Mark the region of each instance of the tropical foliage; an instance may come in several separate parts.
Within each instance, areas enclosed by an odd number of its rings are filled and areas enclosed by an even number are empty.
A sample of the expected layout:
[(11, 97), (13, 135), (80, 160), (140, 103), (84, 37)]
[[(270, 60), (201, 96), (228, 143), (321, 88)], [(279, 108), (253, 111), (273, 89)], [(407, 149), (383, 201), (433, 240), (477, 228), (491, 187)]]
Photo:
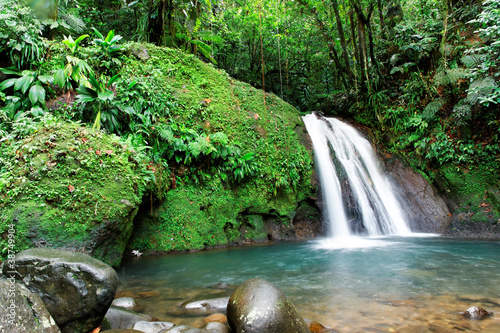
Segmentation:
[[(236, 78), (281, 97), (303, 112), (319, 109), (339, 116), (348, 117), (368, 126), (392, 151), (404, 154), (415, 168), (423, 170), (450, 163), (459, 168), (470, 168), (480, 161), (494, 167), (499, 162), (500, 106), (499, 67), (500, 52), (498, 19), (500, 6), (499, 0), (473, 1), (413, 0), (408, 2), (379, 0), (222, 1), (153, 0), (121, 1), (65, 0), (12, 1), (1, 0), (0, 16), (5, 24), (0, 27), (0, 53), (5, 60), (1, 88), (3, 131), (8, 131), (15, 119), (28, 117), (35, 118), (47, 112), (46, 102), (64, 93), (66, 97), (54, 111), (64, 117), (89, 123), (128, 138), (150, 153), (149, 160), (166, 168), (177, 164), (198, 165), (198, 172), (206, 172), (207, 159), (217, 162), (219, 170), (239, 181), (255, 173), (259, 166), (252, 151), (239, 151), (237, 142), (215, 139), (201, 127), (194, 129), (171, 117), (172, 109), (186, 111), (170, 96), (146, 96), (151, 87), (146, 75), (140, 78), (120, 72), (128, 58), (127, 41), (146, 42), (179, 49), (198, 57)], [(275, 184), (293, 187), (292, 177), (276, 171)], [(49, 68), (42, 61), (62, 52), (66, 53), (63, 62)], [(67, 49), (62, 50), (49, 40), (63, 41)]]

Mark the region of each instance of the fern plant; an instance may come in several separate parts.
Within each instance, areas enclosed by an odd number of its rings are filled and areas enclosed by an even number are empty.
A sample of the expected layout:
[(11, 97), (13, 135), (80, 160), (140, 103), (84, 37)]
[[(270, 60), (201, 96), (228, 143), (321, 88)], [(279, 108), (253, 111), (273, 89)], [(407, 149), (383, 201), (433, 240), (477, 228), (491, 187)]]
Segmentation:
[(42, 39), (41, 34), (44, 25), (34, 16), (32, 10), (28, 7), (18, 5), (15, 1), (0, 1), (0, 29), (0, 56), (9, 59), (11, 65), (21, 69), (30, 68), (37, 65), (42, 59), (45, 53), (47, 46), (46, 42)]
[(434, 77), (434, 82), (435, 86), (448, 85), (453, 85), (457, 83), (460, 79), (464, 79), (468, 77), (469, 73), (468, 69), (456, 68), (455, 69), (451, 69), (439, 71)]
[(424, 110), (422, 114), (422, 118), (428, 121), (435, 116), (435, 115), (446, 103), (447, 102), (445, 98), (439, 97), (433, 101), (428, 104), (427, 105)]

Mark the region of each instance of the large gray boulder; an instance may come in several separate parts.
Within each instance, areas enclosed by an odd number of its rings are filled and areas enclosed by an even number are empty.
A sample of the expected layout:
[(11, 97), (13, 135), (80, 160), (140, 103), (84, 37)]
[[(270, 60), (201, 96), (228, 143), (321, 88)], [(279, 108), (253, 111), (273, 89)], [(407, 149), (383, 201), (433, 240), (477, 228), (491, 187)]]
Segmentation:
[(271, 283), (265, 280), (259, 279), (251, 279), (246, 281), (238, 287), (231, 297), (228, 304), (227, 313), (228, 323), (234, 333), (309, 333), (308, 326), (298, 313), (293, 305), (284, 294), (284, 293)]
[(46, 308), (41, 299), (37, 294), (31, 292), (25, 287), (15, 282), (14, 278), (2, 279), (0, 281), (0, 313), (0, 332), (33, 333), (60, 333), (60, 329)]
[[(21, 281), (30, 291), (39, 295), (50, 313), (63, 333), (69, 333), (88, 332), (99, 326), (114, 297), (117, 287), (117, 274), (110, 266), (85, 254), (46, 248), (36, 248), (23, 251), (16, 255), (15, 262), (16, 279)], [(3, 265), (3, 274), (8, 275), (10, 269), (7, 265)]]

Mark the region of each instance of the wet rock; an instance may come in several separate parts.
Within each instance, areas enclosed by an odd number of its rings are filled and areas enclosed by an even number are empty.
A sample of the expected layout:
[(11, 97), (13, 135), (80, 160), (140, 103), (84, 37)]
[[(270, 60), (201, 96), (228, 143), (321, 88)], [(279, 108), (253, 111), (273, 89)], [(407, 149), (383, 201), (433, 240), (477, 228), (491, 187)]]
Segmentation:
[(135, 301), (132, 297), (120, 297), (122, 298), (117, 298), (112, 301), (112, 305), (115, 306), (130, 309), (137, 307), (137, 303)]
[(205, 295), (198, 297), (194, 298), (183, 303), (179, 306), (169, 311), (170, 315), (195, 315), (215, 313), (225, 312), (228, 303), (229, 297), (226, 292), (209, 295)]
[(143, 332), (136, 330), (123, 330), (120, 329), (116, 330), (111, 330), (101, 331), (101, 333), (143, 333)]
[(268, 281), (260, 279), (250, 279), (240, 285), (230, 298), (227, 309), (227, 316), (229, 325), (234, 333), (309, 333), (307, 325), (297, 312), (294, 306), (282, 292), (278, 288)]
[(218, 310), (216, 311), (224, 310), (227, 306), (229, 299), (229, 297), (221, 297), (217, 298), (211, 299), (206, 299), (195, 301), (190, 302), (183, 304), (184, 309), (192, 310), (213, 311)]
[(223, 323), (227, 323), (227, 316), (222, 313), (215, 313), (205, 318), (205, 322), (208, 323), (214, 322)]
[(140, 314), (130, 310), (123, 308), (111, 306), (104, 317), (110, 322), (111, 329), (128, 329), (133, 327), (137, 322), (144, 321), (151, 321), (152, 318), (146, 315)]
[(30, 291), (21, 284), (16, 283), (14, 279), (0, 279), (0, 311), (0, 332), (33, 333), (60, 333), (60, 329), (46, 308), (40, 296)]
[(414, 232), (443, 233), (446, 231), (451, 221), (451, 212), (443, 198), (435, 187), (431, 184), (421, 175), (415, 172), (408, 167), (404, 166), (402, 162), (394, 158), (389, 158), (385, 157), (384, 160), (386, 168), (394, 181), (399, 185), (400, 193), (404, 203), (404, 209), (407, 214), (407, 220), (409, 221), (410, 227)]
[(160, 322), (142, 321), (138, 321), (133, 325), (133, 329), (138, 330), (145, 333), (157, 333), (163, 330), (170, 329), (170, 328), (174, 327), (174, 324), (170, 322)]
[(493, 314), (480, 307), (474, 306), (469, 308), (464, 312), (462, 314), (463, 316), (472, 319), (477, 319), (481, 320)]
[(213, 333), (211, 332), (206, 330), (195, 328), (189, 326), (183, 325), (179, 325), (181, 326), (175, 326), (172, 328), (167, 330), (163, 330), (158, 333), (161, 333), (207, 333)]
[(310, 332), (313, 333), (338, 333), (338, 331), (330, 328), (328, 328), (319, 323), (315, 321), (306, 321), (307, 325), (308, 324)]
[[(16, 255), (15, 260), (16, 279), (21, 280), (30, 291), (39, 295), (62, 332), (74, 333), (79, 332), (87, 332), (99, 326), (114, 297), (117, 287), (117, 274), (110, 266), (85, 254), (46, 248), (36, 248), (23, 251)], [(8, 274), (9, 268), (4, 264), (3, 273)]]
[(207, 331), (215, 333), (230, 333), (229, 327), (227, 325), (220, 323), (216, 322), (212, 322), (208, 324), (207, 324), (205, 328)]

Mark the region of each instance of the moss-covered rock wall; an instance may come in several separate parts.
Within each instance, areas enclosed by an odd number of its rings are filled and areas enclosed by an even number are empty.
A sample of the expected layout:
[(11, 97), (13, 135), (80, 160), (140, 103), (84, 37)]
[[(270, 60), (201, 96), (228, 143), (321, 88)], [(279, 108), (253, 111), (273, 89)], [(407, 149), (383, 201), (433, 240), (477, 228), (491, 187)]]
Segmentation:
[[(305, 132), (299, 111), (272, 94), (268, 94), (235, 80), (222, 71), (180, 51), (151, 45), (127, 44), (120, 51), (120, 66), (105, 68), (97, 61), (99, 49), (91, 46), (79, 49), (79, 57), (87, 60), (99, 75), (119, 75), (113, 98), (134, 107), (141, 99), (133, 117), (115, 108), (116, 119), (122, 122), (120, 137), (89, 128), (95, 116), (89, 105), (75, 103), (75, 94), (59, 95), (57, 87), (47, 87), (50, 109), (42, 119), (27, 117), (13, 123), (14, 130), (0, 144), (2, 159), (0, 195), (0, 228), (2, 232), (1, 247), (8, 248), (8, 229), (12, 225), (16, 235), (15, 252), (31, 247), (56, 247), (85, 252), (114, 266), (119, 265), (127, 243), (129, 250), (156, 252), (181, 251), (253, 241), (295, 238), (294, 220), (299, 204), (312, 195), (311, 175), (313, 170), (311, 152), (300, 142)], [(48, 59), (40, 69), (40, 74), (52, 74), (66, 63), (66, 47), (61, 43), (52, 43)], [(225, 163), (230, 167), (215, 166), (213, 155), (194, 154), (196, 147), (208, 147), (221, 156), (222, 143), (211, 143), (217, 136), (236, 152)], [(299, 238), (317, 233), (318, 225), (306, 219), (295, 220), (301, 229)], [(181, 148), (175, 146), (183, 132), (197, 138)], [(165, 139), (158, 128), (166, 129), (171, 139)], [(112, 117), (102, 104), (102, 117)], [(244, 169), (245, 159), (251, 159), (251, 169)], [(142, 203), (143, 209), (136, 219), (136, 215)], [(74, 123), (75, 118), (87, 123)]]

